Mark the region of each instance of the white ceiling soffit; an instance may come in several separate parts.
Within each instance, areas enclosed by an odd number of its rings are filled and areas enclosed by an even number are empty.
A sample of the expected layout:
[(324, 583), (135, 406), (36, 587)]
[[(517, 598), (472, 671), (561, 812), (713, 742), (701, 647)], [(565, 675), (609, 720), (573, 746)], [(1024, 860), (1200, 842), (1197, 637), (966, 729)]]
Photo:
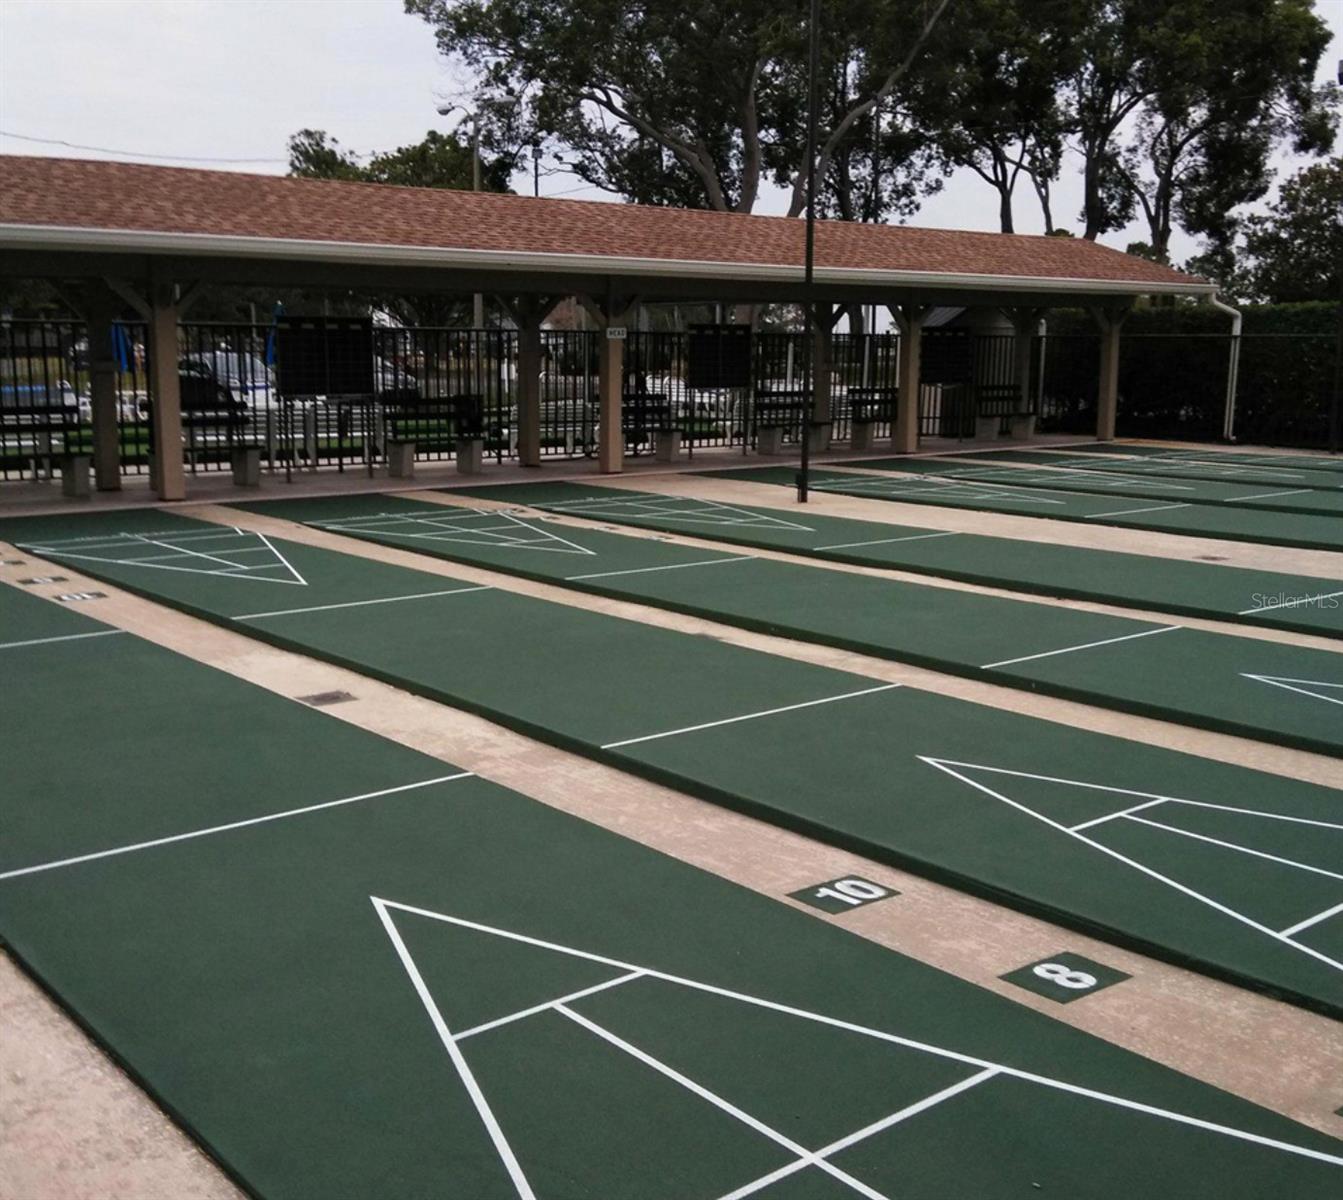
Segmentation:
[[(602, 275), (645, 275), (672, 272), (679, 278), (801, 283), (802, 265), (743, 263), (601, 255), (499, 251), (223, 235), (40, 225), (0, 224), (0, 247), (29, 250), (139, 253), (301, 260), (386, 266), (447, 267), (466, 269)], [(1020, 276), (907, 270), (886, 270), (817, 266), (813, 275), (819, 284), (939, 288), (995, 292), (1059, 292), (1107, 295), (1175, 294), (1187, 295), (1214, 294), (1215, 283), (1144, 282), (1081, 278)]]

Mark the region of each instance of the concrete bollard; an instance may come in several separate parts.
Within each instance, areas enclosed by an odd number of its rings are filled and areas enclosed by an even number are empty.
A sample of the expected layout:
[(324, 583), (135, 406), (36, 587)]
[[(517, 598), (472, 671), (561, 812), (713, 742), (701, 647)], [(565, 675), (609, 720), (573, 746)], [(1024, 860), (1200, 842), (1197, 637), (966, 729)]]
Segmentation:
[(833, 425), (827, 421), (811, 423), (808, 431), (809, 441), (809, 451), (813, 454), (826, 452), (830, 449)]
[(664, 463), (671, 463), (675, 461), (680, 453), (682, 445), (682, 432), (678, 429), (659, 429), (654, 436), (654, 454), (657, 461)]
[(783, 438), (783, 428), (778, 426), (761, 426), (757, 432), (757, 453), (766, 456), (778, 455), (782, 452)]
[(1037, 419), (1035, 414), (1026, 414), (1012, 417), (1010, 421), (1010, 436), (1015, 439), (1027, 440), (1034, 437)]
[(863, 422), (854, 422), (851, 433), (850, 446), (853, 451), (872, 451), (875, 446), (875, 424), (864, 420)]
[(255, 488), (260, 486), (261, 449), (255, 446), (238, 446), (231, 450), (231, 465), (234, 484), (241, 487)]
[(997, 438), (1001, 424), (1001, 418), (995, 417), (977, 416), (975, 423), (975, 436), (977, 440), (989, 440)]
[(473, 475), (481, 473), (483, 461), (483, 438), (465, 438), (457, 440), (456, 447), (456, 467), (459, 474)]
[(79, 454), (70, 454), (62, 457), (61, 462), (62, 494), (69, 498), (88, 498), (91, 494), (90, 478), (91, 456)]
[(409, 479), (414, 478), (416, 444), (412, 441), (396, 440), (387, 442), (387, 450), (390, 478)]

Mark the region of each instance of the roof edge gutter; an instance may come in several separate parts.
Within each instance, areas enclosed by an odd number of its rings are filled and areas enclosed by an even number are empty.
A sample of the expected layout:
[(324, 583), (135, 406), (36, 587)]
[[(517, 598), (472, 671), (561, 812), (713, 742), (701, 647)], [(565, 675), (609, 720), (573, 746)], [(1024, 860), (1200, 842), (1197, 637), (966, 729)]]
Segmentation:
[[(0, 247), (31, 250), (203, 255), (216, 257), (291, 258), (312, 261), (390, 266), (447, 267), (597, 275), (662, 273), (671, 268), (686, 279), (738, 279), (744, 282), (802, 282), (803, 268), (789, 264), (765, 264), (541, 252), (520, 252), (189, 233), (0, 223)], [(817, 267), (816, 281), (841, 285), (905, 288), (927, 287), (995, 292), (1033, 291), (1123, 295), (1163, 294), (1200, 296), (1215, 291), (1215, 284), (999, 275), (905, 270), (870, 270), (859, 268)]]

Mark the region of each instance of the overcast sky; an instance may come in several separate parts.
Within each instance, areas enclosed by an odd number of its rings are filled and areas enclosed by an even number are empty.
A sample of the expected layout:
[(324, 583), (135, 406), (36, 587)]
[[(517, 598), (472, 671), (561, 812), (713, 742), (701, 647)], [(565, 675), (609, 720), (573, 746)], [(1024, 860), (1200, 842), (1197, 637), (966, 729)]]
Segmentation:
[[(355, 151), (381, 150), (420, 140), (428, 129), (449, 126), (434, 110), (454, 88), (426, 24), (403, 13), (401, 0), (0, 0), (0, 152), (146, 160), (188, 166), (191, 156), (245, 161), (207, 165), (282, 174), (287, 137), (301, 127), (324, 129)], [(975, 177), (963, 171), (927, 202), (910, 223), (968, 229), (997, 229), (996, 194)], [(1343, 0), (1316, 0), (1335, 37), (1321, 64), (1321, 79), (1332, 79), (1343, 54)], [(1081, 188), (1072, 162), (1056, 189), (1055, 220), (1075, 229)], [(542, 179), (542, 194), (600, 199), (604, 194), (558, 172)], [(1026, 183), (1017, 194), (1018, 230), (1040, 232), (1039, 210)], [(15, 134), (124, 151), (118, 154), (18, 140)], [(1137, 225), (1102, 239), (1121, 248), (1146, 233)], [(1177, 233), (1171, 250), (1177, 262), (1197, 250), (1194, 241)], [(756, 211), (782, 211), (782, 195), (766, 194)], [(514, 180), (516, 190), (531, 191), (529, 172)], [(1280, 158), (1280, 177), (1297, 164)]]

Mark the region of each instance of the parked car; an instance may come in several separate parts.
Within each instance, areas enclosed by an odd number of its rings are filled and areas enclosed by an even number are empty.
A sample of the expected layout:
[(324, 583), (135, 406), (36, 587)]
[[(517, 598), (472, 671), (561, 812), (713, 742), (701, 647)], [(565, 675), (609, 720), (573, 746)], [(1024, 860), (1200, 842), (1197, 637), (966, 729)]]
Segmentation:
[(231, 401), (240, 404), (253, 415), (270, 410), (277, 406), (278, 399), (273, 371), (258, 357), (225, 349), (199, 351), (185, 356), (179, 360), (180, 377), (192, 376), (193, 380), (203, 378), (209, 379), (227, 391)]
[(417, 380), (413, 376), (381, 357), (374, 356), (374, 387), (379, 399), (385, 402), (402, 403), (418, 401), (421, 395)]
[(62, 378), (47, 382), (9, 383), (0, 384), (0, 420), (11, 426), (39, 426), (51, 424), (79, 424), (91, 421), (91, 404), (88, 398), (79, 396), (69, 382)]
[[(181, 409), (185, 423), (196, 425), (237, 425), (246, 423), (251, 413), (250, 405), (231, 389), (217, 380), (209, 366), (191, 357), (179, 361), (179, 388)], [(143, 396), (138, 399), (139, 414), (148, 418), (150, 407), (148, 398)]]

